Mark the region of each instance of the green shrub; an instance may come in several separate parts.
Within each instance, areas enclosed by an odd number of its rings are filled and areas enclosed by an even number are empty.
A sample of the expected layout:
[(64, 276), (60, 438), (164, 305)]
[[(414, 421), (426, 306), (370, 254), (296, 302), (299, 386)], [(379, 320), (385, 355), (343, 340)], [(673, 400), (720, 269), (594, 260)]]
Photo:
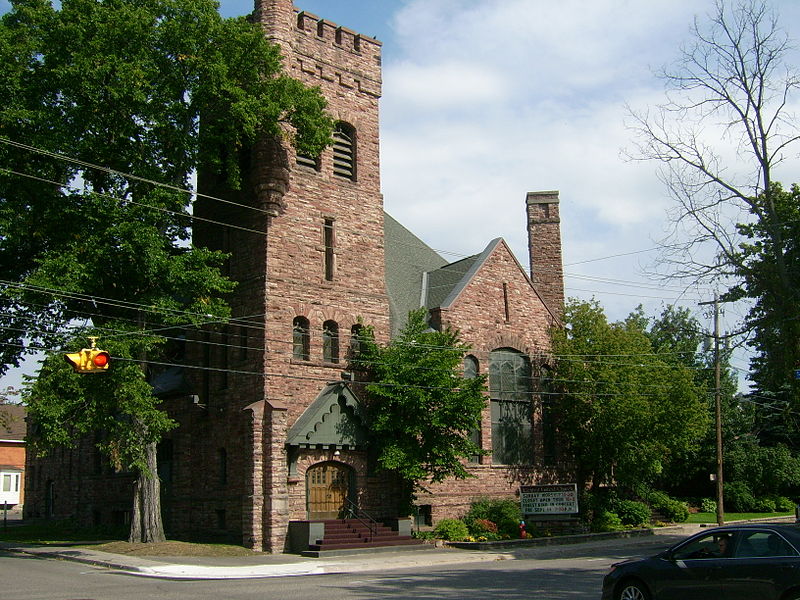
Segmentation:
[(733, 481), (724, 483), (724, 488), (725, 508), (733, 512), (756, 512), (756, 500), (748, 484), (743, 481)]
[(468, 523), (467, 524), (468, 528), (471, 535), (498, 534), (498, 528), (495, 523), (487, 519), (475, 519)]
[(648, 491), (646, 499), (653, 511), (661, 514), (667, 520), (673, 522), (685, 522), (689, 516), (689, 511), (686, 503), (672, 498), (664, 492), (658, 491)]
[(777, 512), (793, 512), (795, 509), (795, 503), (790, 499), (784, 496), (776, 496), (771, 498), (775, 504), (775, 508)]
[(591, 524), (591, 528), (593, 532), (603, 532), (618, 531), (625, 528), (624, 527), (620, 518), (616, 513), (606, 510), (596, 512)]
[(441, 519), (434, 529), (434, 533), (435, 537), (441, 539), (449, 541), (462, 541), (469, 537), (469, 532), (465, 523), (459, 519)]
[(717, 509), (717, 504), (716, 500), (709, 498), (702, 498), (700, 505), (700, 512), (709, 513), (716, 513)]
[(475, 521), (480, 520), (490, 521), (497, 526), (496, 534), (505, 537), (516, 538), (519, 534), (519, 525), (522, 518), (518, 501), (512, 498), (504, 499), (497, 499), (481, 498), (473, 501), (469, 511), (463, 518), (471, 532), (476, 531)]
[(774, 499), (768, 498), (755, 499), (754, 512), (769, 513), (776, 512), (776, 504)]
[(614, 512), (617, 514), (623, 525), (634, 526), (639, 526), (649, 523), (651, 516), (651, 510), (647, 505), (641, 502), (629, 500), (617, 500), (614, 505)]

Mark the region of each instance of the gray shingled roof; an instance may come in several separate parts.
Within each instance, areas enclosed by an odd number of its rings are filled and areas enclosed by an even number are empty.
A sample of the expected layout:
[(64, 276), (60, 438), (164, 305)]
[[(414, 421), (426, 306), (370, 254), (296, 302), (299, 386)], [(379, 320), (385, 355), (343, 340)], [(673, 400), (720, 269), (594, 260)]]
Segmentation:
[(2, 413), (1, 421), (7, 424), (0, 426), (0, 439), (7, 440), (15, 440), (24, 441), (26, 433), (26, 424), (25, 419), (27, 411), (24, 406), (16, 404), (0, 404), (0, 413)]
[(389, 300), (392, 336), (396, 335), (406, 323), (408, 312), (422, 307), (423, 273), (434, 271), (447, 265), (447, 261), (389, 215), (384, 213), (384, 231), (386, 279), (387, 292)]
[(472, 256), (450, 264), (428, 274), (428, 279), (426, 305), (429, 309), (438, 308), (449, 308), (474, 275), (481, 267), (497, 245), (501, 242), (501, 238), (497, 238), (488, 244), (481, 254)]
[(502, 238), (496, 238), (489, 243), (482, 253), (449, 263), (412, 233), (387, 214), (385, 214), (385, 252), (387, 293), (389, 298), (391, 325), (391, 335), (395, 336), (405, 325), (408, 313), (423, 306), (429, 309), (449, 307), (498, 245), (502, 242)]

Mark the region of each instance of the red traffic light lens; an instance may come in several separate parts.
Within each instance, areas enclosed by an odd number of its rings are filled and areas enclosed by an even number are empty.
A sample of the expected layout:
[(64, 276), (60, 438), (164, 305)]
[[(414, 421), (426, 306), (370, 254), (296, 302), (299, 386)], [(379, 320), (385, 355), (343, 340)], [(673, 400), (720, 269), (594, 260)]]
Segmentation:
[(93, 364), (98, 367), (103, 367), (107, 365), (109, 360), (109, 355), (104, 352), (100, 352), (93, 357)]

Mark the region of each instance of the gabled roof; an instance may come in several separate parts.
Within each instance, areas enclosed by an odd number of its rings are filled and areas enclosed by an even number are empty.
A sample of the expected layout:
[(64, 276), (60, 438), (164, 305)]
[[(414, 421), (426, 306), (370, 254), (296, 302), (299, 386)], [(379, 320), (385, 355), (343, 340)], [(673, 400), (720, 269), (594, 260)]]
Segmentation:
[(423, 281), (425, 273), (446, 266), (448, 262), (416, 236), (389, 215), (384, 213), (385, 275), (390, 308), (391, 332), (393, 336), (405, 325), (408, 313), (423, 306)]
[(428, 284), (425, 302), (425, 306), (430, 309), (437, 308), (448, 308), (468, 284), (472, 278), (483, 265), (498, 245), (503, 242), (501, 237), (491, 241), (484, 251), (480, 254), (466, 258), (429, 273), (427, 277)]
[(27, 412), (26, 408), (22, 405), (16, 404), (0, 404), (0, 422), (5, 422), (5, 425), (0, 425), (0, 440), (20, 441), (23, 442), (26, 434), (26, 424), (25, 419)]
[(389, 298), (391, 325), (391, 335), (395, 336), (405, 325), (409, 311), (424, 307), (430, 310), (437, 308), (449, 308), (499, 246), (505, 247), (519, 268), (521, 274), (529, 282), (532, 292), (538, 296), (544, 307), (556, 321), (560, 317), (547, 305), (525, 271), (502, 238), (493, 239), (481, 253), (449, 263), (408, 230), (387, 214), (385, 214), (385, 252), (387, 293)]
[(287, 432), (287, 445), (310, 448), (321, 445), (327, 448), (356, 448), (366, 446), (367, 436), (360, 414), (360, 402), (350, 388), (343, 382), (329, 383)]

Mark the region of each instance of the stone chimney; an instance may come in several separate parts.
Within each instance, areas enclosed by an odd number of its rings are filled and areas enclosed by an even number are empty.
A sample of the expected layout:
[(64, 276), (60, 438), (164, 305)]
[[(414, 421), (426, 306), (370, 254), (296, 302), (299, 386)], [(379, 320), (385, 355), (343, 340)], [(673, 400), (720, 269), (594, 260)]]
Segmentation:
[(563, 312), (564, 294), (562, 256), (559, 209), (559, 191), (543, 191), (541, 192), (529, 192), (526, 198), (528, 227), (531, 278), (535, 287), (550, 309), (561, 318)]

